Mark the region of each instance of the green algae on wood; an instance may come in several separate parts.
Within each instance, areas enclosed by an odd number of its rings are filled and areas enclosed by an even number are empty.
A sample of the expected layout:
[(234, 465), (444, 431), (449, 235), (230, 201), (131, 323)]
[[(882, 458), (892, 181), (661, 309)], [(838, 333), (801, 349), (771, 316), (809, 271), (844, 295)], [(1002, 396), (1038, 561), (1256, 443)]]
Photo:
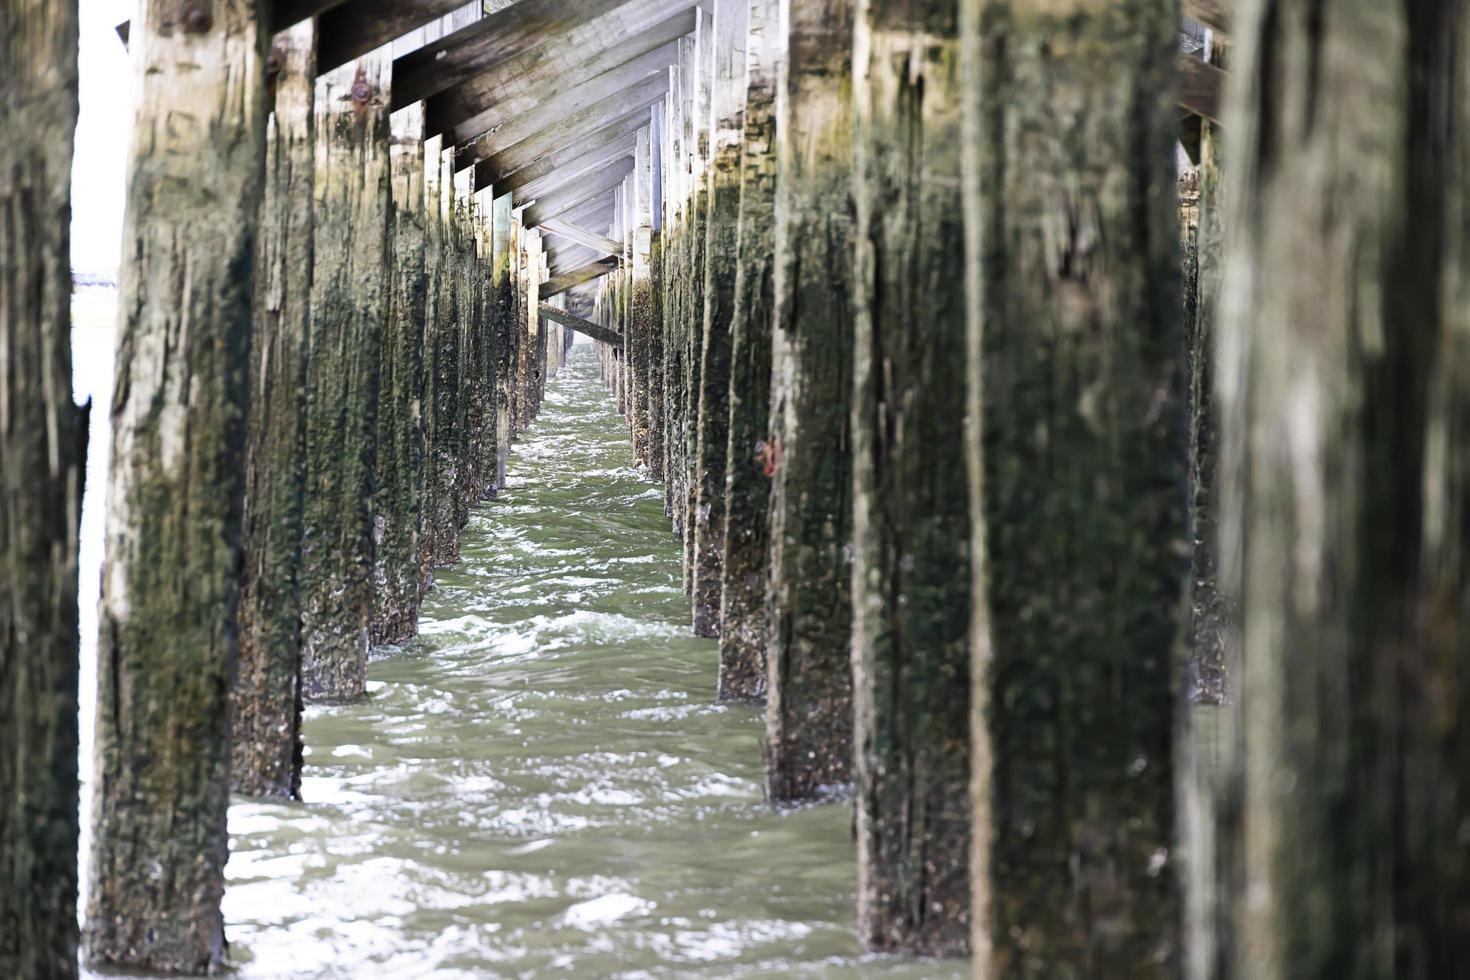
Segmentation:
[(791, 0), (786, 54), (777, 83), (777, 197), (774, 230), (772, 408), (766, 457), (772, 470), (767, 628), (766, 793), (774, 801), (811, 800), (850, 782), (852, 745), (851, 599), (853, 322), (852, 318), (851, 123), (852, 0)]
[(7, 66), (6, 97), (0, 105), (0, 174), (0, 212), (7, 216), (0, 228), (0, 677), (0, 976), (67, 978), (77, 976), (78, 700), (78, 534), (89, 410), (72, 404), (70, 230), (71, 174), (78, 105), (78, 9), (76, 0), (22, 0), (0, 7), (0, 62)]
[(853, 420), (853, 681), (860, 938), (869, 948), (935, 954), (963, 954), (969, 941), (969, 710), (969, 501), (963, 471), (966, 396), (963, 237), (960, 192), (960, 90), (956, 6), (953, 1), (857, 0), (854, 36), (855, 337)]
[(220, 968), (224, 958), (223, 897), (229, 776), (229, 692), (237, 661), (237, 622), (255, 236), (262, 191), (266, 128), (266, 30), (260, 5), (244, 0), (214, 0), (208, 16), (182, 19), (173, 1), (148, 0), (130, 39), (140, 95), (129, 156), (102, 597), (99, 613), (96, 773), (85, 948), (89, 962), (155, 971), (200, 973)]
[(316, 208), (307, 413), (307, 483), (302, 571), (302, 687), (307, 700), (349, 700), (364, 694), (366, 658), (374, 609), (374, 488), (381, 348), (389, 311), (390, 146), (389, 89), (391, 58), (384, 48), (318, 79), (316, 97)]
[(306, 390), (313, 237), (315, 34), (314, 23), (308, 20), (275, 37), (268, 60), (271, 107), (267, 139), (265, 183), (256, 253), (252, 326), (241, 593), (239, 615), (240, 659), (231, 699), (232, 791), (245, 795), (290, 798), (299, 796), (302, 753), (300, 734), (301, 686), (301, 606), (300, 579), (305, 481)]

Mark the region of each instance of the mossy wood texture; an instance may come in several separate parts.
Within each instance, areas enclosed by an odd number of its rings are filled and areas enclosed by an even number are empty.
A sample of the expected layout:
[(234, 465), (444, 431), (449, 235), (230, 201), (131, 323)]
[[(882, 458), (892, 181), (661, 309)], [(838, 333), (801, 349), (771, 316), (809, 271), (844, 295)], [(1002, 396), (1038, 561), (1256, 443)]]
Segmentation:
[(229, 781), (229, 697), (238, 654), (237, 628), (255, 235), (262, 192), (266, 128), (266, 31), (260, 5), (246, 0), (215, 0), (206, 19), (184, 19), (173, 1), (147, 0), (132, 26), (131, 43), (139, 96), (128, 168), (105, 548), (99, 621), (94, 823), (85, 947), (90, 962), (167, 972), (203, 972), (220, 967), (224, 953), (222, 897)]
[(374, 612), (374, 496), (381, 351), (389, 313), (390, 147), (389, 114), (391, 63), (388, 50), (378, 50), (318, 79), (316, 97), (315, 251), (311, 303), (310, 363), (308, 368), (307, 485), (302, 572), (302, 685), (306, 700), (349, 700), (364, 694), (366, 658)]
[(0, 976), (66, 978), (77, 974), (78, 529), (89, 411), (73, 405), (70, 336), (70, 180), (78, 105), (78, 10), (76, 0), (22, 0), (0, 7), (0, 61), (6, 68), (4, 100), (0, 107), (0, 199), (0, 399), (0, 703)]
[(1470, 375), (1470, 222), (1470, 9), (1461, 3), (1343, 1), (1327, 5), (1238, 3), (1226, 175), (1229, 238), (1221, 294), (1216, 389), (1221, 411), (1221, 581), (1240, 601), (1239, 754), (1230, 769), (1241, 774), (1240, 874), (1227, 898), (1235, 934), (1223, 937), (1220, 975), (1277, 978), (1441, 977), (1462, 974), (1470, 957), (1470, 670), (1467, 543), (1470, 539)]
[(870, 948), (941, 954), (962, 953), (968, 945), (969, 619), (969, 503), (963, 469), (966, 395), (963, 239), (960, 192), (960, 106), (957, 5), (951, 0), (922, 3), (858, 0), (854, 34), (855, 341), (853, 419), (854, 490), (853, 649), (855, 776), (859, 876), (858, 925), (860, 939)]
[(1177, 976), (1180, 966), (1173, 751), (1176, 663), (1188, 570), (1186, 338), (1180, 295), (1172, 82), (1177, 8), (1170, 0), (1129, 0), (1103, 9), (1088, 5), (966, 1), (966, 39), (975, 43), (966, 73), (966, 197), (969, 238), (971, 415), (980, 421), (967, 437), (975, 502), (975, 948), (977, 968), (986, 977)]
[(306, 463), (305, 445), (307, 363), (313, 239), (315, 28), (310, 20), (276, 36), (269, 55), (271, 107), (267, 140), (265, 182), (256, 255), (251, 347), (244, 522), (244, 558), (239, 616), (240, 662), (232, 694), (232, 790), (243, 795), (289, 798), (299, 795), (302, 754), (300, 738), (301, 614), (300, 579)]
[(717, 693), (721, 699), (758, 700), (765, 695), (765, 594), (770, 477), (757, 449), (769, 440), (774, 199), (776, 178), (776, 145), (775, 94), (777, 66), (785, 47), (778, 23), (776, 0), (751, 0), (748, 13), (739, 173), (739, 206), (734, 260), (736, 268), (731, 304), (731, 348), (725, 466), (720, 653)]
[(771, 411), (767, 457), (772, 463), (766, 645), (767, 699), (765, 759), (767, 796), (776, 801), (813, 799), (849, 783), (852, 753), (851, 595), (853, 342), (852, 105), (851, 42), (854, 14), (852, 0), (788, 0), (786, 51), (776, 92), (778, 173), (774, 227)]

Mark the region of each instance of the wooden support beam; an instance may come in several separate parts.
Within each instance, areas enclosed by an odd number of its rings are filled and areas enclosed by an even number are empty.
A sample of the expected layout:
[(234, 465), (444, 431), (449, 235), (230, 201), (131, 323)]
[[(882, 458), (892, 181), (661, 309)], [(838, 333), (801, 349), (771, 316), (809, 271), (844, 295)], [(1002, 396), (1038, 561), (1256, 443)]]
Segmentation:
[(617, 8), (629, 0), (537, 0), (513, 3), (396, 60), (393, 67), (394, 85), (402, 104), (426, 99), (464, 80), (534, 49), (544, 42), (549, 32), (586, 22)]
[(543, 101), (522, 116), (503, 117), (493, 107), (467, 120), (439, 130), (458, 144), (473, 141), (475, 159), (484, 158), (543, 132), (582, 118), (590, 111), (603, 122), (623, 115), (630, 110), (652, 104), (667, 89), (666, 68), (677, 55), (677, 42), (671, 42), (595, 77), (584, 85)]
[(465, 0), (353, 0), (349, 3), (334, 7), (321, 15), (319, 25), (318, 71), (323, 74), (372, 51), (400, 36), (465, 6)]
[(1183, 7), (1185, 15), (1217, 31), (1224, 33), (1229, 33), (1233, 4), (1232, 0), (1185, 0)]
[(623, 335), (617, 331), (585, 319), (570, 312), (553, 306), (549, 303), (543, 302), (540, 306), (541, 315), (547, 319), (618, 349), (623, 349)]
[(1193, 55), (1180, 52), (1176, 57), (1177, 69), (1179, 78), (1178, 105), (1193, 114), (1217, 123), (1221, 122), (1221, 110), (1227, 75), (1225, 71)]
[[(268, 16), (269, 30), (273, 34), (282, 32), (296, 24), (343, 5), (348, 0), (276, 0), (270, 6), (270, 11)], [(123, 21), (114, 29), (126, 48), (129, 43), (131, 30), (131, 21)]]
[(585, 246), (610, 254), (620, 254), (622, 248), (621, 243), (610, 238), (584, 229), (564, 220), (552, 218), (542, 221), (543, 230), (569, 239)]
[(576, 180), (633, 155), (636, 149), (640, 131), (626, 135), (615, 142), (602, 147), (541, 178), (527, 183), (517, 190), (516, 197), (522, 201), (531, 201), (542, 197)]
[(580, 126), (568, 127), (533, 142), (527, 147), (514, 147), (504, 155), (474, 161), (476, 186), (486, 186), (492, 183), (509, 190), (514, 190), (555, 171), (558, 167), (636, 132), (645, 123), (646, 109), (635, 109), (609, 121), (594, 116)]
[(619, 260), (615, 257), (608, 257), (560, 274), (542, 284), (540, 294), (543, 299), (549, 298), (574, 287), (590, 281), (615, 270)]
[(574, 243), (562, 245), (556, 249), (547, 251), (549, 272), (553, 275), (576, 268), (604, 257), (605, 253), (598, 249), (594, 249)]
[[(695, 17), (689, 0), (642, 0), (615, 11), (624, 17), (605, 16), (577, 29), (560, 32), (521, 56), (495, 65), (476, 77), (460, 80), (427, 101), (427, 117), (431, 133), (448, 131), (472, 121), (471, 131), (487, 132), (512, 119), (531, 112), (568, 93), (597, 85), (601, 76), (657, 50), (693, 30)], [(643, 14), (640, 19), (628, 21), (628, 10)]]
[(633, 168), (633, 159), (629, 157), (620, 160), (589, 177), (567, 186), (556, 192), (538, 200), (525, 209), (521, 218), (527, 227), (535, 227), (548, 218), (553, 218), (582, 203), (620, 184)]
[[(224, 967), (223, 872), (228, 849), (229, 689), (236, 670), (241, 528), (253, 272), (267, 128), (265, 59), (268, 26), (262, 5), (244, 0), (214, 0), (210, 16), (183, 29), (168, 22), (179, 16), (177, 0), (146, 0), (134, 49), (136, 94), (123, 239), (102, 596), (98, 611), (96, 765), (85, 954), (90, 966), (122, 966), (148, 973), (213, 973)], [(24, 217), (9, 209), (16, 175), (37, 173), (11, 156), (10, 99), (16, 73), (7, 47), (5, 200), (8, 228)], [(58, 44), (52, 73), (32, 98), (35, 111), (66, 112), (65, 50)], [(6, 311), (23, 301), (31, 286), (10, 292), (11, 256), (6, 254)], [(63, 198), (52, 198), (34, 220), (63, 220)], [(57, 446), (50, 465), (57, 474), (70, 454)], [(7, 432), (30, 416), (5, 420)], [(39, 975), (61, 974), (58, 962)], [(10, 31), (6, 44), (26, 36)], [(7, 453), (5, 467), (21, 464)]]

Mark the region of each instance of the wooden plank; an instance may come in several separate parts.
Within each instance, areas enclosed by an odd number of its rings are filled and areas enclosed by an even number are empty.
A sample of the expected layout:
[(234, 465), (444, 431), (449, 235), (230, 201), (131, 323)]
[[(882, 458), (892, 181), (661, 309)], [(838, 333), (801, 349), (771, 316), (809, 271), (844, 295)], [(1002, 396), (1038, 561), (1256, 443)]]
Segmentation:
[(586, 175), (634, 154), (640, 134), (645, 131), (641, 129), (637, 132), (627, 134), (614, 143), (606, 145), (539, 179), (528, 182), (518, 189), (517, 198), (523, 201), (530, 201), (544, 196)]
[(1193, 55), (1179, 53), (1176, 57), (1179, 79), (1178, 104), (1187, 111), (1216, 123), (1220, 122), (1223, 97), (1227, 73)]
[[(279, 33), (301, 22), (344, 4), (347, 0), (277, 0), (271, 6), (268, 22), (271, 33)], [(131, 23), (125, 20), (114, 28), (126, 48), (129, 42)]]
[(1215, 30), (1225, 33), (1229, 32), (1233, 4), (1231, 0), (1185, 0), (1184, 5), (1185, 15)]
[(648, 109), (662, 98), (667, 87), (667, 75), (659, 74), (569, 116), (560, 118), (540, 117), (541, 121), (522, 128), (532, 130), (515, 142), (503, 145), (491, 135), (462, 147), (459, 158), (461, 165), (489, 160), (491, 173), (509, 174), (530, 165), (549, 151), (574, 142), (605, 127), (631, 132), (646, 123)]
[(566, 187), (534, 203), (523, 212), (522, 219), (527, 227), (535, 227), (548, 218), (553, 218), (582, 203), (620, 184), (633, 169), (633, 158), (625, 158), (590, 177)]
[(561, 247), (553, 254), (547, 253), (550, 272), (553, 275), (583, 266), (589, 263), (607, 257), (602, 251), (575, 244)]
[[(521, 56), (498, 63), (475, 77), (454, 79), (451, 86), (428, 100), (428, 122), (432, 132), (441, 132), (473, 120), (480, 131), (488, 131), (508, 120), (535, 110), (554, 99), (576, 89), (595, 84), (598, 77), (654, 51), (694, 29), (694, 14), (689, 0), (639, 0), (607, 16), (553, 36)], [(641, 16), (630, 20), (626, 12), (630, 9)]]
[[(455, 143), (476, 142), (479, 155), (487, 156), (583, 112), (618, 96), (635, 90), (661, 93), (666, 85), (665, 70), (677, 56), (677, 42), (670, 42), (601, 74), (575, 88), (539, 102), (520, 115), (506, 115), (493, 106), (475, 116), (452, 125), (436, 127), (434, 118), (429, 120), (430, 132), (442, 132)], [(623, 115), (621, 111), (611, 108), (603, 111), (604, 117)]]
[(589, 131), (575, 131), (570, 135), (564, 130), (561, 135), (565, 141), (553, 146), (543, 146), (540, 155), (524, 159), (511, 169), (496, 169), (501, 165), (486, 159), (475, 162), (477, 187), (491, 184), (513, 190), (550, 173), (568, 162), (576, 160), (605, 146), (636, 132), (643, 125), (643, 111), (636, 110), (609, 122), (590, 121), (596, 128)]
[(546, 299), (577, 286), (616, 270), (619, 260), (615, 257), (608, 257), (558, 275), (543, 283), (540, 290), (541, 298)]
[(623, 347), (623, 335), (617, 331), (585, 319), (575, 314), (544, 302), (540, 304), (540, 314), (549, 320), (619, 349)]
[(544, 230), (606, 253), (615, 255), (621, 253), (621, 244), (613, 239), (587, 230), (564, 220), (553, 218), (541, 222)]
[(464, 0), (354, 0), (349, 3), (334, 7), (321, 15), (319, 25), (318, 72), (324, 74), (391, 41), (399, 36), (429, 23), (466, 5)]
[(629, 0), (536, 0), (514, 3), (413, 52), (403, 55), (394, 61), (394, 88), (402, 87), (401, 97), (405, 103), (425, 99), (485, 70), (529, 51), (543, 43), (549, 33), (577, 26), (609, 12)]

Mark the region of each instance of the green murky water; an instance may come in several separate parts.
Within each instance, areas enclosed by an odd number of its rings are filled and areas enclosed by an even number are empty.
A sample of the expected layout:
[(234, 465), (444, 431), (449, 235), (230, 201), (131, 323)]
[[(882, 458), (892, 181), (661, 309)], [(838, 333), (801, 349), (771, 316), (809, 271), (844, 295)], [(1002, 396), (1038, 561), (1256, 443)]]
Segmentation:
[(424, 607), (419, 640), (370, 663), (370, 700), (359, 705), (309, 708), (303, 804), (236, 803), (230, 814), (231, 848), (225, 909), (232, 956), (244, 977), (959, 977), (965, 964), (862, 957), (852, 934), (855, 862), (848, 806), (834, 805), (777, 813), (761, 802), (759, 709), (714, 705), (715, 644), (689, 636), (675, 540), (662, 513), (661, 492), (632, 470), (628, 438), (598, 378), (593, 351), (581, 343), (550, 388), (540, 418), (512, 452), (507, 490), (472, 515), (459, 565), (442, 571)]

